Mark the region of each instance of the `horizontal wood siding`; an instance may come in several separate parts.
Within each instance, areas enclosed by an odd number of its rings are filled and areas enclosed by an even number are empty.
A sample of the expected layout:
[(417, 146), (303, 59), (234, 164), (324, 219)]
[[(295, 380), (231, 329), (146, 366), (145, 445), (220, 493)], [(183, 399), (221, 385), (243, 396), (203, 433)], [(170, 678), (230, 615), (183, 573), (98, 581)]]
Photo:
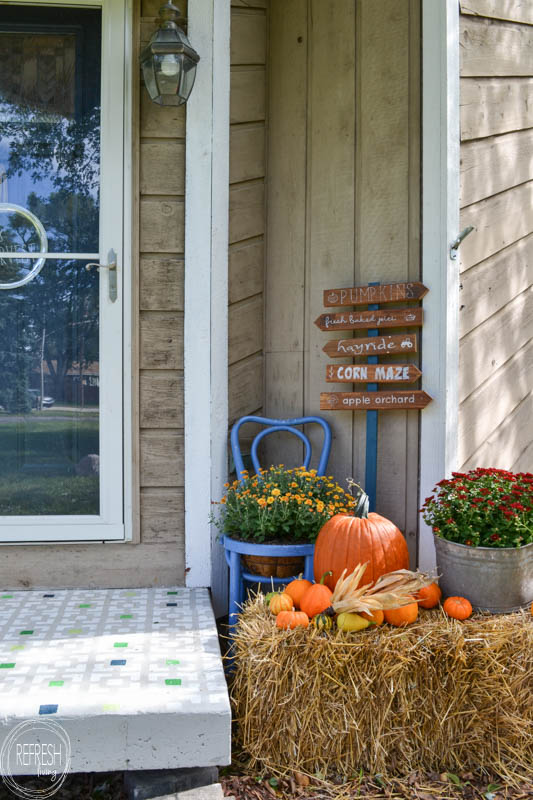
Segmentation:
[[(184, 522), (183, 499), (184, 474), (183, 419), (183, 283), (185, 165), (185, 108), (162, 108), (150, 101), (145, 88), (140, 88), (139, 173), (140, 216), (139, 223), (139, 302), (138, 355), (139, 405), (139, 517), (141, 542), (153, 548), (171, 545), (179, 583), (184, 583)], [(142, 0), (141, 45), (148, 39), (154, 29), (160, 4), (159, 0)], [(187, 9), (182, 1), (180, 8), (184, 14)]]
[(459, 463), (461, 470), (479, 466), (527, 470), (533, 469), (533, 429), (530, 422), (533, 411), (533, 63), (530, 56), (533, 43), (533, 3), (528, 0), (461, 0), (461, 228), (472, 225), (476, 228), (461, 247)]
[(268, 0), (232, 0), (231, 19), (231, 84), (229, 270), (229, 424), (246, 414), (263, 412), (263, 324), (265, 240), (266, 108), (266, 79)]
[[(266, 414), (275, 418), (318, 413), (320, 392), (334, 388), (325, 382), (326, 357), (321, 348), (332, 336), (319, 331), (313, 322), (323, 310), (323, 289), (375, 281), (399, 281), (419, 278), (419, 112), (420, 4), (415, 0), (358, 0), (352, 3), (335, 0), (271, 0), (269, 87), (269, 135), (267, 185), (267, 248), (265, 354)], [(406, 532), (414, 564), (416, 557), (418, 448), (418, 413), (397, 411), (379, 414), (378, 509)], [(348, 475), (364, 483), (365, 457), (365, 414), (347, 412), (321, 412), (332, 424), (334, 438), (329, 469), (344, 486)], [(302, 445), (287, 438), (267, 445), (268, 460), (290, 464), (301, 463)]]

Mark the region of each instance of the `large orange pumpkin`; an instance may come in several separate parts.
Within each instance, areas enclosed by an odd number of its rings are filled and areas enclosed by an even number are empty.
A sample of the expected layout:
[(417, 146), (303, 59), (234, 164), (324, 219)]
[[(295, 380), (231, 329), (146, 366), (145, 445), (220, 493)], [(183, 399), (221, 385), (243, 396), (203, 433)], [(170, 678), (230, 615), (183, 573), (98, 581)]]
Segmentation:
[(332, 574), (325, 582), (333, 590), (344, 569), (350, 574), (358, 564), (368, 562), (367, 568), (364, 574), (364, 584), (374, 581), (382, 575), (395, 570), (409, 568), (409, 556), (406, 542), (400, 530), (389, 520), (374, 512), (368, 513), (368, 497), (361, 489), (354, 515), (346, 514), (336, 514), (326, 522), (319, 533), (315, 546), (314, 557), (314, 573), (316, 581), (326, 572), (331, 570)]

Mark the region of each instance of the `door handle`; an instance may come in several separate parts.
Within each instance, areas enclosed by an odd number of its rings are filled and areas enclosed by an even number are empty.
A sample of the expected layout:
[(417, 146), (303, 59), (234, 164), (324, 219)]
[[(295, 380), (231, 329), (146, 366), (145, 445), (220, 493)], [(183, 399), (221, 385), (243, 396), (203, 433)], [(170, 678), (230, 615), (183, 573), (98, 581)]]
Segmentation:
[(117, 262), (117, 256), (114, 250), (112, 248), (108, 254), (108, 264), (102, 264), (95, 262), (88, 263), (85, 270), (89, 271), (94, 268), (98, 270), (107, 269), (109, 272), (108, 282), (109, 298), (111, 302), (115, 302), (117, 298), (117, 273), (118, 269)]

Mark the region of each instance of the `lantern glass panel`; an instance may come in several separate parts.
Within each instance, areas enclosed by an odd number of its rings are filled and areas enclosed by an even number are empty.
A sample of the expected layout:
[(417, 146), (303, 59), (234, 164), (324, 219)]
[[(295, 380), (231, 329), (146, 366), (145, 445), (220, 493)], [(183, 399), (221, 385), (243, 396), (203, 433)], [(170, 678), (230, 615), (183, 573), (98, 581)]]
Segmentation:
[(176, 104), (175, 101), (180, 81), (181, 73), (181, 57), (173, 54), (161, 55), (154, 56), (155, 73), (157, 82), (158, 90), (157, 94), (161, 96), (162, 100), (162, 104)]
[(154, 59), (150, 59), (143, 62), (142, 66), (143, 70), (143, 75), (145, 84), (151, 98), (155, 102), (160, 103), (159, 92), (156, 79), (154, 67)]
[(197, 65), (189, 59), (185, 57), (183, 71), (181, 77), (181, 83), (179, 92), (183, 102), (186, 102), (193, 88), (196, 75), (196, 69)]

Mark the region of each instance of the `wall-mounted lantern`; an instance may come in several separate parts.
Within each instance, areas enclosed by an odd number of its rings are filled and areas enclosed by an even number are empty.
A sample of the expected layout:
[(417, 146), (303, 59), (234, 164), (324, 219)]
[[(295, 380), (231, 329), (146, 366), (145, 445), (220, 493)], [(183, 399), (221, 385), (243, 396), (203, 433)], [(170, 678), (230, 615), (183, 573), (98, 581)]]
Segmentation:
[(199, 56), (193, 48), (184, 32), (177, 24), (180, 14), (179, 9), (169, 0), (160, 9), (159, 16), (160, 26), (142, 52), (141, 61), (145, 84), (152, 100), (159, 105), (176, 106), (186, 103), (193, 88)]

